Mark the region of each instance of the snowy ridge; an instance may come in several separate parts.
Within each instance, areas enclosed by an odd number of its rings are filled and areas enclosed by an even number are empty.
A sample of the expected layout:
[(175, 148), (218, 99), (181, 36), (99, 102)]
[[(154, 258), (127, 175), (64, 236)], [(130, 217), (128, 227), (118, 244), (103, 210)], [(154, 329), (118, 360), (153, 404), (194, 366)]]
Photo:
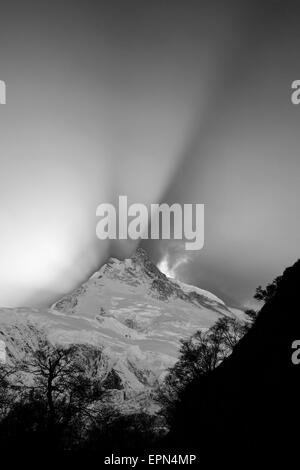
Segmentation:
[(129, 391), (140, 392), (152, 389), (160, 381), (167, 371), (177, 360), (181, 339), (189, 337), (197, 330), (210, 327), (221, 315), (231, 316), (235, 315), (219, 298), (207, 291), (168, 278), (153, 264), (144, 251), (139, 249), (132, 258), (122, 261), (112, 258), (86, 282), (72, 293), (63, 297), (49, 309), (0, 309), (0, 339), (5, 341), (9, 360), (26, 353), (26, 347), (32, 347), (32, 332), (29, 325), (32, 323), (45, 329), (51, 341), (63, 344), (91, 344), (102, 348), (107, 358), (107, 374), (113, 372), (120, 378), (121, 387), (128, 396)]

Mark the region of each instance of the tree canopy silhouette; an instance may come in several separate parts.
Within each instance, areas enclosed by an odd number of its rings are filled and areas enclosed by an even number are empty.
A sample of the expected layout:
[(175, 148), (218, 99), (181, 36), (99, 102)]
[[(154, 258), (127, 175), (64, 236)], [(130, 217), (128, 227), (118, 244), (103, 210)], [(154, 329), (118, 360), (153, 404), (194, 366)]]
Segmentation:
[(263, 289), (261, 285), (257, 287), (254, 297), (257, 300), (266, 302), (272, 298), (273, 298), (277, 291), (279, 286), (282, 279), (282, 276), (278, 276), (269, 284), (264, 288)]

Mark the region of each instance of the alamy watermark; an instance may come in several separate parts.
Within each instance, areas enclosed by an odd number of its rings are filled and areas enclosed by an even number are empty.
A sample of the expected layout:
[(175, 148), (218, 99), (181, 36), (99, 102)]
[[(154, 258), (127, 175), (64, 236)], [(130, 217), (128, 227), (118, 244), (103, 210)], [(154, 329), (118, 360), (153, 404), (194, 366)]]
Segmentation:
[(99, 205), (96, 210), (96, 214), (100, 219), (96, 227), (96, 235), (101, 240), (110, 239), (114, 240), (117, 239), (124, 240), (130, 238), (131, 240), (146, 239), (166, 239), (185, 240), (185, 250), (199, 250), (203, 248), (204, 244), (204, 204), (183, 204), (175, 203), (170, 206), (166, 203), (158, 204), (151, 204), (149, 208), (144, 204), (140, 203), (135, 203), (128, 206), (127, 196), (121, 195), (119, 199), (118, 209), (111, 203), (103, 203)]
[(0, 80), (0, 104), (6, 104), (6, 83), (4, 81)]
[(294, 365), (299, 365), (300, 363), (300, 340), (296, 340), (294, 341), (293, 342), (291, 347), (295, 351), (292, 353), (291, 360)]

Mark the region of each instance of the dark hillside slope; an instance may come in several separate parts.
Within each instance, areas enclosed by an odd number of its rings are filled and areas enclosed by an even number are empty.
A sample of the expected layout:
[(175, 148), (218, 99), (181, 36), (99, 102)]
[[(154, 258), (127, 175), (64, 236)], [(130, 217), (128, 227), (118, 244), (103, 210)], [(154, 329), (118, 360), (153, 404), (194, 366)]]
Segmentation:
[(265, 457), (270, 461), (276, 459), (279, 454), (288, 456), (299, 448), (300, 406), (300, 365), (294, 365), (291, 360), (293, 340), (300, 339), (300, 260), (295, 265), (285, 270), (282, 280), (274, 297), (264, 305), (254, 326), (238, 345), (231, 356), (211, 374), (197, 378), (183, 393), (171, 434), (171, 444), (184, 450), (193, 450), (204, 458), (214, 459), (227, 457), (231, 461), (238, 454), (251, 457)]

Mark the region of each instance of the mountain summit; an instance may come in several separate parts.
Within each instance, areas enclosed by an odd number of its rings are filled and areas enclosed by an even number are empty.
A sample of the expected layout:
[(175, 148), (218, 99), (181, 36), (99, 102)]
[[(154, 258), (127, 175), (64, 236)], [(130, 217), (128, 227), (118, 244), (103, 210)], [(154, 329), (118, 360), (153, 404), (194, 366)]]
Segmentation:
[(84, 284), (58, 301), (49, 309), (0, 309), (0, 328), (10, 356), (14, 356), (22, 351), (22, 336), (28, 342), (29, 332), (25, 322), (34, 322), (46, 329), (52, 341), (62, 343), (92, 344), (103, 348), (104, 352), (108, 359), (108, 368), (107, 373), (117, 377), (118, 388), (128, 391), (142, 391), (151, 389), (164, 375), (167, 369), (176, 362), (181, 339), (188, 337), (200, 329), (208, 329), (221, 315), (234, 316), (231, 310), (219, 298), (204, 290), (168, 278), (154, 265), (144, 250), (138, 249), (132, 257), (121, 261), (113, 257)]

